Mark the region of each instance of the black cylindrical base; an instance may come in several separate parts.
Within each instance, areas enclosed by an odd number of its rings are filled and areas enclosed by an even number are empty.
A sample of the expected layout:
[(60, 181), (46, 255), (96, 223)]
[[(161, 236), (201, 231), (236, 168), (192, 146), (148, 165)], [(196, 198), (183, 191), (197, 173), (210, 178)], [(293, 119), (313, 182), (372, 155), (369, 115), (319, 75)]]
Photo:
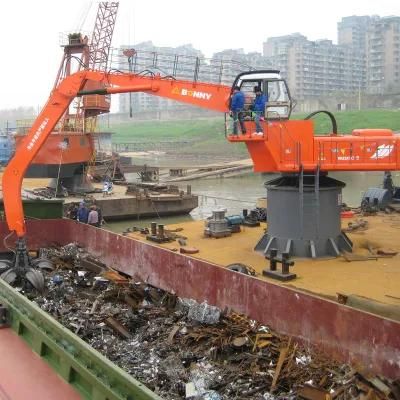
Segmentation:
[(289, 175), (276, 179), (265, 184), (268, 194), (268, 228), (266, 233), (254, 248), (268, 254), (271, 248), (277, 248), (279, 253), (288, 252), (290, 256), (318, 258), (316, 257), (338, 256), (342, 250), (352, 251), (352, 243), (341, 230), (341, 223), (340, 216), (342, 200), (341, 191), (345, 184), (341, 182), (326, 176), (317, 177), (313, 175), (304, 176), (302, 185), (299, 176)]

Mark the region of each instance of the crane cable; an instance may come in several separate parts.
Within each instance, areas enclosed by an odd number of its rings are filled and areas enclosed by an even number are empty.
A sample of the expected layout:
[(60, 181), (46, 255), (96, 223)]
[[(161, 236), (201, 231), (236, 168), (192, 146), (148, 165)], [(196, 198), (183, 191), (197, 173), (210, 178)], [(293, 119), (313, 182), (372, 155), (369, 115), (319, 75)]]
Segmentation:
[(90, 1), (86, 3), (86, 5), (84, 4), (82, 8), (83, 10), (81, 14), (82, 16), (80, 22), (77, 27), (77, 31), (82, 31), (82, 28), (86, 21), (91, 9), (93, 5), (93, 1)]

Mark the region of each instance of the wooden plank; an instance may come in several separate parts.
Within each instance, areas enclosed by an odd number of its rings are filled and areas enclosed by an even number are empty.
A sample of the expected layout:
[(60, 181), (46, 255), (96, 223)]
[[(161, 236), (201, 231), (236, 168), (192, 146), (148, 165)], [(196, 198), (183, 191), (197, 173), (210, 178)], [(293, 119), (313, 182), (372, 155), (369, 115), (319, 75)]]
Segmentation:
[(270, 390), (272, 393), (275, 388), (278, 381), (281, 370), (284, 362), (289, 351), (290, 346), (291, 342), (291, 338), (290, 337), (287, 347), (283, 348), (281, 348), (273, 379)]
[(330, 400), (332, 399), (331, 395), (327, 391), (308, 385), (300, 389), (299, 389), (297, 393), (301, 398), (309, 400)]
[(127, 339), (129, 339), (131, 336), (129, 332), (125, 327), (112, 317), (108, 317), (104, 322), (110, 327), (117, 333), (121, 335), (123, 337)]

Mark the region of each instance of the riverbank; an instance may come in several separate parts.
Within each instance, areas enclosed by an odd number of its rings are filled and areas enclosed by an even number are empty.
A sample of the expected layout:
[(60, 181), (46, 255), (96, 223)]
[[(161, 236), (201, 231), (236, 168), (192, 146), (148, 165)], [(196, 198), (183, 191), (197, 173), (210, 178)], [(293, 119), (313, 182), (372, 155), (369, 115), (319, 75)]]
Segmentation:
[[(248, 157), (246, 146), (241, 143), (231, 144), (225, 139), (226, 127), (228, 132), (231, 127), (231, 120), (229, 116), (225, 124), (223, 113), (221, 116), (186, 120), (169, 120), (135, 121), (129, 120), (117, 122), (113, 122), (111, 129), (114, 133), (113, 138), (113, 143), (121, 143), (140, 142), (142, 146), (147, 141), (154, 150), (164, 151), (163, 144), (181, 142), (175, 146), (168, 146), (167, 153), (178, 154), (183, 158), (212, 157), (231, 161)], [(385, 128), (400, 131), (399, 110), (372, 109), (374, 110), (346, 111), (333, 113), (336, 119), (339, 133), (350, 133), (353, 129), (368, 128)], [(315, 126), (315, 134), (326, 134), (332, 131), (331, 123), (327, 115), (319, 115), (313, 118)], [(293, 113), (291, 119), (297, 120), (306, 118), (307, 114), (303, 113)]]

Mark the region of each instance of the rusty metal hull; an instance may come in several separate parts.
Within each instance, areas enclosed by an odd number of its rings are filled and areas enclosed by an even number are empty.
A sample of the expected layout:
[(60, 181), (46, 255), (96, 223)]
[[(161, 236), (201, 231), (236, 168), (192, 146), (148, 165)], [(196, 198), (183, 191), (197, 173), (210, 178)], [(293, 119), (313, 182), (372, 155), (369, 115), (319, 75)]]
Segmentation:
[[(54, 132), (47, 138), (45, 143), (33, 160), (27, 172), (26, 177), (47, 177), (56, 178), (59, 173), (61, 177), (71, 177), (82, 169), (93, 157), (94, 147), (92, 135), (88, 133), (63, 131), (59, 133)], [(18, 134), (16, 137), (16, 150), (21, 147), (26, 136), (25, 134)], [(60, 164), (62, 168), (59, 168)]]
[[(183, 297), (188, 297), (224, 308), (228, 307), (270, 326), (281, 333), (294, 336), (305, 342), (319, 347), (340, 360), (352, 363), (367, 370), (393, 378), (400, 376), (400, 323), (348, 307), (328, 300), (231, 271), (205, 261), (195, 259), (103, 230), (69, 220), (48, 220), (44, 221), (29, 221), (28, 226), (29, 240), (28, 244), (32, 248), (55, 243), (64, 244), (75, 241), (81, 244), (104, 262), (128, 274), (165, 290), (172, 291)], [(3, 224), (0, 231), (3, 236), (7, 230)]]

